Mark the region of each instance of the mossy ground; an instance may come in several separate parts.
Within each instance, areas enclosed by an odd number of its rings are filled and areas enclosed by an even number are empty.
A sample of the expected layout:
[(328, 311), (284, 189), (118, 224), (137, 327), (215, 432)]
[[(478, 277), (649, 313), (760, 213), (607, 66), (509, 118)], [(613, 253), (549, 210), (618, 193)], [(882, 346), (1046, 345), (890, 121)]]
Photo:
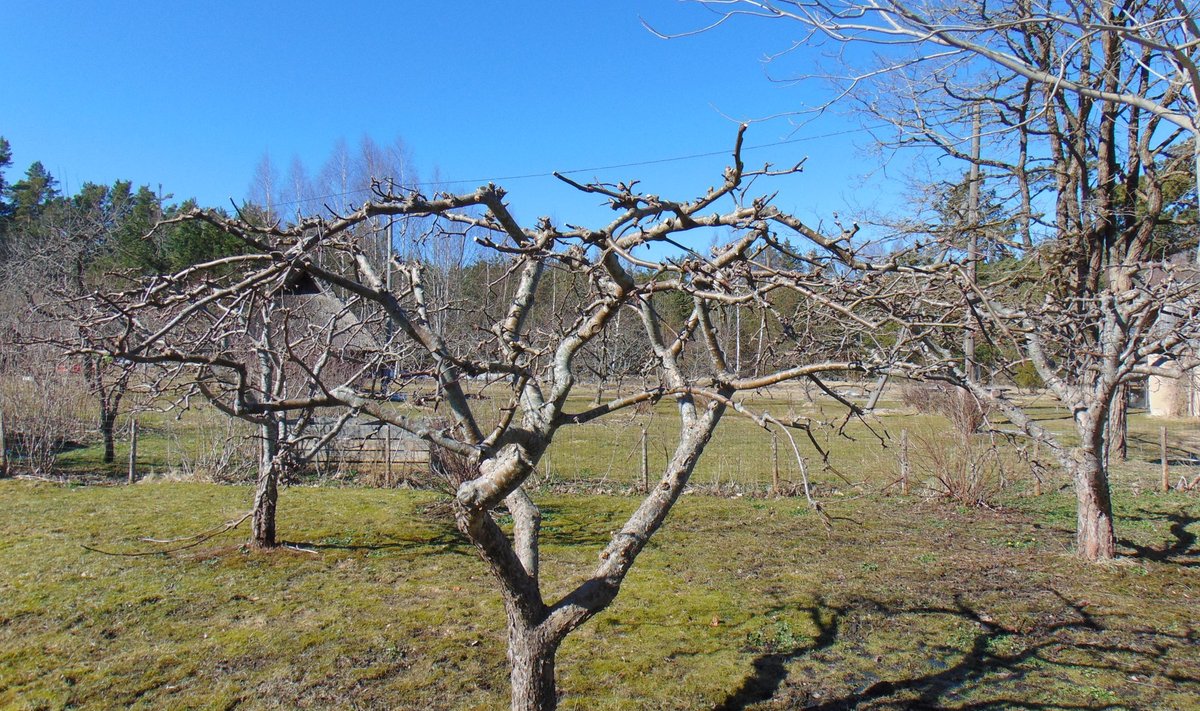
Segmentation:
[[(1200, 708), (1200, 635), (1194, 613), (1200, 593), (1200, 494), (1158, 494), (1158, 422), (1136, 413), (1131, 419), (1131, 462), (1112, 469), (1122, 559), (1100, 567), (1079, 562), (1070, 552), (1075, 513), (1068, 483), (1052, 466), (1043, 473), (1043, 496), (1032, 496), (1029, 469), (1011, 456), (1004, 489), (992, 486), (989, 510), (929, 497), (921, 450), (945, 444), (945, 421), (886, 402), (878, 419), (815, 429), (814, 437), (831, 453), (828, 467), (804, 438), (798, 442), (833, 529), (800, 498), (763, 498), (771, 479), (770, 438), (748, 419), (729, 414), (697, 468), (694, 492), (684, 498), (634, 567), (615, 605), (568, 638), (557, 659), (565, 709), (1007, 708)], [(285, 490), (280, 507), (279, 535), (293, 545), (268, 553), (246, 549), (241, 529), (167, 555), (127, 557), (90, 552), (83, 545), (124, 553), (154, 548), (139, 538), (170, 539), (210, 529), (245, 512), (252, 494), (247, 487), (160, 481), (162, 473), (199, 477), (234, 430), (211, 412), (196, 410), (175, 418), (152, 412), (140, 415), (139, 471), (151, 481), (122, 487), (126, 453), (121, 442), (116, 465), (103, 467), (97, 443), (62, 453), (63, 484), (0, 480), (0, 708), (505, 708), (508, 699), (502, 608), (492, 579), (430, 492), (302, 485)], [(637, 504), (637, 498), (595, 494), (636, 488), (642, 427), (649, 429), (651, 475), (665, 460), (675, 423), (668, 402), (655, 409), (561, 431), (535, 480), (544, 514), (544, 578), (550, 599), (566, 591), (590, 570), (610, 534)], [(752, 397), (751, 407), (783, 417), (841, 418), (832, 401), (786, 388)], [(1195, 476), (1200, 433), (1194, 422), (1174, 421), (1170, 427), (1172, 479)], [(898, 496), (898, 435), (903, 428), (912, 434), (913, 496)], [(1062, 433), (1072, 428), (1055, 404), (1029, 400), (1041, 421)], [(779, 441), (780, 469), (786, 484), (799, 482), (789, 443)], [(741, 498), (712, 498), (701, 493), (718, 489), (748, 494)], [(591, 398), (584, 392), (569, 409), (584, 410)], [(495, 401), (472, 400), (484, 416)]]
[[(563, 706), (570, 709), (1011, 708), (1200, 708), (1200, 651), (1195, 611), (1200, 594), (1199, 507), (1194, 495), (1120, 492), (1121, 561), (1090, 566), (1071, 556), (1072, 500), (1057, 490), (987, 511), (899, 496), (835, 496), (825, 502), (834, 526), (830, 532), (802, 500), (686, 496), (637, 563), (615, 605), (568, 638), (558, 657)], [(295, 486), (282, 494), (279, 529), (296, 546), (265, 553), (244, 548), (240, 529), (167, 556), (120, 557), (87, 551), (82, 545), (127, 552), (150, 548), (140, 537), (172, 538), (206, 529), (242, 514), (252, 493), (245, 487), (179, 483), (76, 487), (10, 480), (0, 484), (0, 708), (502, 708), (508, 703), (502, 607), (486, 570), (426, 492)], [(610, 533), (637, 503), (632, 497), (543, 494), (547, 588), (559, 594), (589, 570)]]

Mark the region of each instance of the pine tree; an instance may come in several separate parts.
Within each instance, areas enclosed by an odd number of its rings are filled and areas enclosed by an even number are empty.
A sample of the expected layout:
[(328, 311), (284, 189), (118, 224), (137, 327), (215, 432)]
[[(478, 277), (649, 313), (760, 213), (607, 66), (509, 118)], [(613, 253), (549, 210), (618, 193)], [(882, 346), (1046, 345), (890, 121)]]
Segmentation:
[(19, 224), (29, 224), (35, 221), (42, 213), (58, 196), (57, 181), (45, 168), (41, 162), (36, 161), (26, 170), (26, 178), (14, 184), (8, 190), (11, 200), (12, 219)]

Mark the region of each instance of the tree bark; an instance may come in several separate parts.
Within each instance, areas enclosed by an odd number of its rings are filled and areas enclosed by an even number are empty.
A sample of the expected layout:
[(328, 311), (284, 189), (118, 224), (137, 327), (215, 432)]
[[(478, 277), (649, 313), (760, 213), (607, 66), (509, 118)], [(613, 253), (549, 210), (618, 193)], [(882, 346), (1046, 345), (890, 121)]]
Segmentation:
[(1108, 460), (1122, 462), (1127, 461), (1128, 451), (1128, 431), (1127, 418), (1128, 386), (1123, 384), (1117, 386), (1109, 412), (1107, 446)]
[(260, 426), (262, 438), (261, 454), (253, 506), (252, 521), (251, 544), (259, 548), (272, 548), (276, 546), (276, 511), (278, 496), (279, 468), (278, 463), (278, 422), (272, 421)]
[(277, 469), (272, 466), (260, 467), (253, 506), (252, 527), (252, 543), (255, 547), (264, 548), (271, 548), (276, 546), (276, 532), (275, 519), (278, 494), (278, 482)]
[(540, 626), (529, 627), (518, 621), (514, 621), (510, 614), (508, 641), (508, 656), (510, 664), (511, 708), (515, 711), (549, 711), (557, 707), (555, 668), (555, 658), (559, 642), (546, 633), (545, 628)]
[(1077, 500), (1077, 554), (1091, 562), (1109, 560), (1115, 557), (1116, 542), (1114, 533), (1112, 508), (1108, 480), (1098, 447), (1085, 447), (1074, 449), (1074, 460), (1071, 473), (1074, 480)]
[(115, 460), (115, 426), (117, 414), (115, 409), (111, 410), (101, 408), (99, 427), (103, 442), (104, 449), (102, 462), (106, 464), (112, 464)]

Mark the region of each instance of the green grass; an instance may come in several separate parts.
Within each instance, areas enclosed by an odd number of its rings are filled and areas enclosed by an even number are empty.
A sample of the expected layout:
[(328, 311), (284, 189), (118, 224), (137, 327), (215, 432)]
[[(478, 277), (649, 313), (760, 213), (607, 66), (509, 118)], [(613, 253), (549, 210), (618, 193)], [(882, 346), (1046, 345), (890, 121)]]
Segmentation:
[[(1200, 655), (1196, 654), (1195, 600), (1200, 593), (1199, 508), (1190, 496), (1146, 494), (1119, 496), (1123, 561), (1091, 567), (1070, 556), (1070, 497), (1053, 492), (994, 513), (883, 495), (829, 500), (832, 532), (795, 499), (725, 499), (687, 495), (637, 563), (616, 603), (569, 638), (558, 655), (563, 707), (572, 709), (849, 707), (861, 708), (1116, 705), (1131, 708), (1193, 708), (1200, 704)], [(261, 554), (240, 546), (245, 532), (235, 531), (171, 555), (122, 557), (89, 552), (82, 545), (127, 552), (147, 549), (140, 537), (172, 538), (208, 529), (245, 511), (251, 492), (245, 487), (179, 483), (74, 487), (0, 480), (0, 708), (503, 708), (507, 702), (502, 606), (488, 572), (424, 492), (309, 487), (286, 489), (281, 500), (279, 534), (299, 547)], [(589, 571), (609, 534), (638, 502), (629, 497), (544, 494), (546, 588), (561, 595)]]
[[(899, 440), (902, 429), (909, 432), (914, 465), (926, 465), (922, 450), (943, 447), (947, 423), (940, 416), (916, 413), (896, 400), (883, 399), (876, 414), (864, 420), (846, 418), (844, 408), (827, 397), (792, 384), (750, 394), (746, 406), (756, 413), (767, 412), (783, 420), (806, 419), (812, 422), (812, 438), (828, 456), (827, 460), (803, 432), (792, 431), (812, 484), (825, 495), (848, 495), (896, 487), (899, 474)], [(561, 428), (539, 467), (536, 482), (574, 491), (624, 491), (640, 482), (641, 431), (647, 428), (650, 477), (654, 478), (668, 460), (679, 429), (674, 403), (661, 401), (651, 412), (622, 411), (590, 423)], [(252, 475), (255, 447), (251, 431), (243, 422), (230, 425), (227, 419), (200, 404), (190, 411), (165, 413), (152, 411), (139, 413), (138, 471), (144, 475), (234, 480)], [(709, 490), (767, 492), (777, 465), (784, 487), (798, 487), (803, 479), (789, 440), (779, 435), (773, 459), (771, 435), (745, 416), (727, 413), (692, 478), (693, 485)], [(1194, 422), (1157, 420), (1135, 411), (1130, 418), (1130, 465), (1114, 468), (1113, 477), (1139, 481), (1144, 488), (1153, 488), (1158, 480), (1159, 426), (1169, 427), (1172, 480), (1200, 475), (1200, 467), (1177, 465), (1191, 456), (1200, 456), (1200, 430)], [(128, 464), (128, 423), (120, 421), (117, 461), (110, 466), (101, 464), (102, 446), (94, 440), (60, 455), (58, 464), (65, 472), (123, 478)], [(1046, 427), (1063, 435), (1069, 445), (1073, 440), (1073, 426), (1068, 416), (1051, 397), (1023, 396), (1028, 411)], [(470, 402), (483, 422), (490, 422), (506, 400), (501, 390), (485, 389)], [(999, 439), (1006, 460), (1006, 482), (1029, 489), (1028, 466), (1016, 460), (1013, 447)], [(233, 471), (216, 471), (214, 466), (230, 437), (240, 457)], [(580, 387), (568, 402), (568, 411), (577, 412), (591, 407), (593, 391)], [(1048, 487), (1060, 487), (1066, 482), (1045, 450), (1039, 459), (1050, 467)], [(388, 405), (404, 414), (425, 414), (401, 404)], [(918, 486), (927, 481), (921, 471), (915, 471)]]
[[(968, 708), (1009, 706), (1171, 708), (1200, 707), (1200, 655), (1195, 654), (1199, 508), (1194, 494), (1158, 494), (1158, 421), (1135, 413), (1130, 420), (1132, 461), (1111, 470), (1123, 560), (1110, 566), (1086, 566), (1069, 555), (1076, 513), (1067, 480), (1051, 464), (1041, 496), (1032, 496), (1029, 470), (1004, 446), (1006, 488), (991, 487), (992, 511), (928, 497), (928, 448), (946, 447), (945, 421), (885, 401), (877, 418), (847, 421), (829, 398), (806, 399), (799, 387), (752, 396), (753, 410), (814, 420), (814, 438), (831, 454), (827, 466), (807, 439), (797, 439), (816, 490), (834, 525), (830, 532), (802, 498), (708, 498), (708, 490), (765, 494), (772, 471), (770, 437), (747, 418), (729, 413), (696, 470), (694, 486), (637, 563), (615, 605), (566, 640), (558, 661), (565, 708)], [(241, 547), (246, 532), (232, 532), (170, 555), (119, 557), (85, 551), (83, 545), (125, 552), (152, 549), (141, 537), (172, 538), (207, 530), (246, 511), (251, 493), (246, 487), (160, 482), (167, 475), (204, 481), (229, 426), (209, 409), (180, 415), (141, 413), (138, 470), (154, 482), (127, 487), (0, 481), (0, 708), (88, 708), (503, 708), (507, 693), (502, 606), (488, 572), (425, 492), (300, 486), (283, 492), (278, 530), (298, 547), (262, 554)], [(570, 590), (595, 563), (597, 553), (638, 500), (595, 493), (629, 491), (639, 479), (641, 430), (649, 429), (651, 477), (662, 467), (678, 423), (671, 403), (661, 403), (650, 413), (623, 412), (604, 421), (561, 430), (533, 483), (544, 512), (545, 585), (551, 598)], [(102, 467), (98, 442), (60, 456), (66, 482), (122, 480), (128, 449), (122, 439), (114, 466)], [(1169, 422), (1173, 459), (1200, 451), (1200, 434), (1192, 422)], [(897, 495), (899, 431), (910, 431), (914, 492)], [(1045, 425), (1070, 437), (1071, 423), (1054, 403), (1032, 398), (1028, 404)], [(800, 482), (789, 442), (778, 440), (779, 466), (786, 484)], [(485, 419), (501, 402), (471, 400)], [(1200, 474), (1194, 467), (1174, 466), (1173, 479)], [(581, 411), (591, 403), (585, 391), (567, 409)]]

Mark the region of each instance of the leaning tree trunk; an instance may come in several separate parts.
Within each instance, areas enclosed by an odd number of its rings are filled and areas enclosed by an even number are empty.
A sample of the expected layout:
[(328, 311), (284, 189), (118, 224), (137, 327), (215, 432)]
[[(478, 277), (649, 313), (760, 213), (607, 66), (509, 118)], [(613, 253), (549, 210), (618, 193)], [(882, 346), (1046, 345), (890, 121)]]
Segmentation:
[(1077, 500), (1077, 524), (1076, 540), (1077, 554), (1089, 561), (1100, 561), (1112, 559), (1115, 555), (1116, 542), (1114, 533), (1112, 508), (1107, 475), (1097, 437), (1085, 438), (1083, 446), (1074, 450), (1071, 472), (1074, 482)]
[(279, 465), (279, 434), (278, 421), (272, 420), (259, 426), (262, 439), (259, 467), (252, 512), (252, 523), (251, 542), (256, 548), (271, 548), (276, 546), (276, 509), (278, 497)]

